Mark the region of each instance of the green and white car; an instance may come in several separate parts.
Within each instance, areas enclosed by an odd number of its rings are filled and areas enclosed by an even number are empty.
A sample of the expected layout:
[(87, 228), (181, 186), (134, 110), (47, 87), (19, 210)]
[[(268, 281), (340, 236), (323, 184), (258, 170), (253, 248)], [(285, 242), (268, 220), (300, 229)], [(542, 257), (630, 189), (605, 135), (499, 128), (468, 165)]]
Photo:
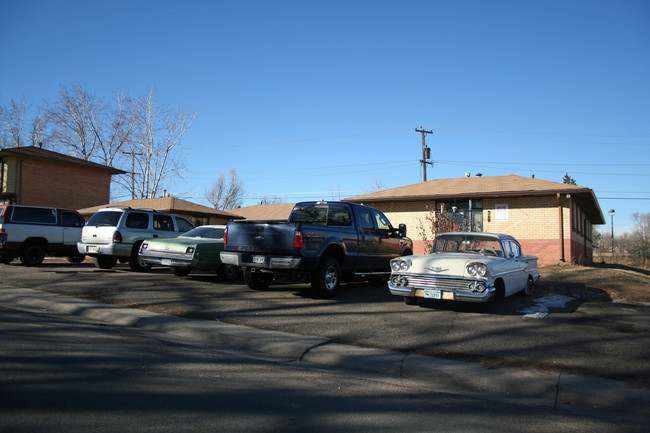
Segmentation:
[(207, 225), (197, 227), (175, 238), (166, 238), (148, 239), (143, 241), (139, 253), (140, 260), (150, 265), (170, 267), (171, 271), (178, 276), (187, 276), (192, 270), (211, 271), (216, 272), (219, 277), (230, 281), (239, 275), (239, 268), (235, 266), (222, 264), (219, 254), (223, 249), (223, 241), (225, 225)]

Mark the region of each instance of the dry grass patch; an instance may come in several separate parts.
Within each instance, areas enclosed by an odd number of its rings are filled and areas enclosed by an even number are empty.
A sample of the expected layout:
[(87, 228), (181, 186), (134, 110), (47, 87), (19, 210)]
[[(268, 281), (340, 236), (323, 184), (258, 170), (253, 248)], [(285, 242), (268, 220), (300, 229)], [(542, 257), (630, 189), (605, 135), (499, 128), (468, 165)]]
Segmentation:
[(563, 264), (540, 266), (541, 281), (533, 288), (533, 295), (559, 294), (579, 297), (585, 300), (597, 300), (650, 305), (650, 271), (628, 267), (623, 265), (607, 264), (600, 265), (578, 266)]

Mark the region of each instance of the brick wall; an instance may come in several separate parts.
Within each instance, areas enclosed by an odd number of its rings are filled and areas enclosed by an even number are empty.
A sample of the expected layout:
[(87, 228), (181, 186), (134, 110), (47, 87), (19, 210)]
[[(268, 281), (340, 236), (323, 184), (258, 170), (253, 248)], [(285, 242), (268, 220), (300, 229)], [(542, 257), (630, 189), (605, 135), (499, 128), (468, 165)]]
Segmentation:
[(29, 158), (21, 162), (20, 180), (21, 184), (18, 194), (19, 204), (57, 207), (64, 208), (77, 209), (95, 206), (110, 202), (110, 186), (111, 176), (108, 172), (51, 161)]

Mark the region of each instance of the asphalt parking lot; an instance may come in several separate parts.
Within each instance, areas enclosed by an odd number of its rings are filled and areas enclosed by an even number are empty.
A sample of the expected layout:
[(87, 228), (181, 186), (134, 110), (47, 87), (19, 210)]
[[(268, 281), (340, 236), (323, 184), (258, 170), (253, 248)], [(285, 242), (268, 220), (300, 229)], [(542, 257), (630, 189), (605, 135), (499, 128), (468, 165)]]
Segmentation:
[(268, 291), (258, 292), (249, 290), (240, 279), (230, 283), (217, 282), (212, 275), (198, 273), (179, 278), (160, 268), (148, 273), (135, 273), (122, 264), (110, 270), (101, 270), (88, 263), (70, 264), (64, 261), (48, 260), (42, 266), (29, 268), (16, 261), (9, 265), (0, 265), (0, 284), (39, 290), (200, 320), (214, 320), (266, 330), (275, 330), (306, 336), (324, 337), (338, 343), (480, 363), (489, 368), (510, 367), (615, 379), (645, 389), (650, 388), (650, 319), (649, 307), (608, 302), (581, 302), (576, 299), (562, 299), (547, 303), (533, 297), (517, 296), (503, 300), (492, 313), (486, 314), (470, 304), (406, 306), (399, 297), (391, 296), (383, 283), (347, 283), (334, 299), (314, 299), (305, 284), (274, 284)]

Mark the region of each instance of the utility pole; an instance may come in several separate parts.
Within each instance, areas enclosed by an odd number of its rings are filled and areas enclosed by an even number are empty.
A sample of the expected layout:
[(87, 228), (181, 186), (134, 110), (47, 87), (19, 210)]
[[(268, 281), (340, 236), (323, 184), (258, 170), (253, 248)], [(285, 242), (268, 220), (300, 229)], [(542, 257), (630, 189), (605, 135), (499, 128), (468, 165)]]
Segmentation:
[(422, 135), (422, 158), (421, 162), (423, 167), (423, 181), (427, 181), (426, 167), (428, 163), (433, 166), (433, 163), (427, 161), (430, 157), (430, 148), (427, 147), (425, 143), (425, 134), (432, 134), (432, 131), (428, 131), (420, 127), (420, 129), (415, 129), (416, 132), (420, 132)]

